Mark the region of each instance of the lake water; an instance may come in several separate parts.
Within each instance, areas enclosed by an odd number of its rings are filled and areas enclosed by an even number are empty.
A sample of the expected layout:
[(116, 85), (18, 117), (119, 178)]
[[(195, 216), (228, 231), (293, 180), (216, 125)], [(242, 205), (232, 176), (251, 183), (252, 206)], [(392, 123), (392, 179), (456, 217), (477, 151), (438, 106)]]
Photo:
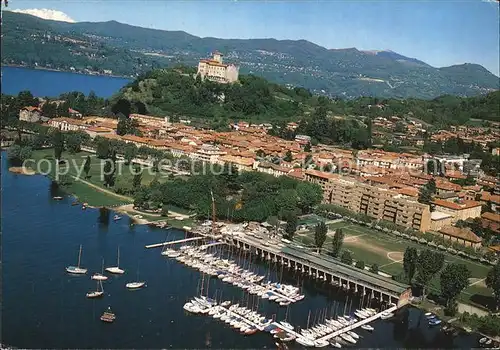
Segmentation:
[[(128, 217), (116, 222), (112, 220), (114, 213), (97, 209), (82, 211), (79, 206), (71, 206), (72, 199), (66, 196), (63, 201), (53, 201), (52, 196), (60, 194), (47, 178), (40, 176), (25, 176), (7, 172), (7, 160), (2, 156), (2, 206), (3, 294), (2, 333), (4, 343), (21, 348), (275, 348), (274, 340), (267, 332), (244, 337), (228, 326), (210, 317), (186, 314), (182, 308), (185, 301), (197, 293), (200, 273), (176, 261), (161, 256), (159, 249), (146, 250), (144, 245), (183, 237), (185, 233), (175, 230), (168, 231), (146, 226), (131, 226)], [(421, 311), (409, 308), (398, 321), (375, 321), (375, 332), (357, 331), (362, 337), (358, 342), (358, 347), (456, 347), (469, 348), (477, 343), (477, 336), (464, 335), (453, 338), (427, 325)], [(289, 323), (305, 327), (310, 309), (313, 314), (325, 309), (334, 314), (342, 314), (354, 311), (362, 301), (334, 289), (327, 293), (323, 285), (315, 285), (290, 272), (284, 274), (284, 281), (303, 286), (307, 298), (289, 307), (288, 318)], [(90, 279), (91, 273), (100, 271), (103, 257), (107, 266), (115, 265), (118, 246), (121, 253), (120, 266), (126, 270), (125, 275), (113, 277), (104, 282), (105, 297), (91, 301), (84, 296), (87, 291), (95, 289), (95, 282)], [(240, 289), (214, 278), (210, 280), (209, 295), (216, 293), (224, 299), (246, 301), (248, 296)], [(71, 276), (65, 273), (64, 268), (77, 262), (79, 244), (83, 244), (82, 265), (90, 270), (85, 276)], [(279, 320), (285, 317), (286, 309), (267, 301), (259, 301), (259, 311), (270, 317), (275, 313)], [(147, 281), (147, 288), (131, 292), (124, 285), (138, 276)], [(98, 319), (107, 306), (111, 306), (118, 319), (112, 324), (105, 324)], [(264, 274), (270, 266), (263, 262), (252, 266)], [(276, 281), (281, 270), (273, 265), (271, 277)], [(290, 344), (290, 348), (299, 348), (297, 344)]]
[(97, 96), (106, 98), (117, 92), (123, 86), (130, 82), (130, 79), (105, 76), (100, 76), (88, 75), (65, 72), (60, 72), (14, 67), (2, 67), (2, 93), (12, 95), (16, 95), (21, 91), (26, 90), (30, 90), (34, 96), (41, 97), (56, 97), (65, 92), (72, 91), (79, 91), (87, 94), (93, 90)]

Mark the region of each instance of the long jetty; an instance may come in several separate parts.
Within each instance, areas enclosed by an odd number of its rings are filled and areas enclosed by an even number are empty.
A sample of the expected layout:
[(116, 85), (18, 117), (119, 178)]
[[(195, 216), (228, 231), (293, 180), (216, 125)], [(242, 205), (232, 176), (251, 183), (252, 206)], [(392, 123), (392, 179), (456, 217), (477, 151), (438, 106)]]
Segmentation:
[(191, 237), (193, 238), (189, 238), (178, 240), (165, 242), (161, 243), (146, 245), (145, 248), (150, 249), (150, 248), (154, 248), (171, 245), (181, 243), (198, 240), (205, 239), (205, 237)]
[(365, 319), (363, 319), (353, 324), (337, 330), (330, 334), (328, 334), (318, 339), (318, 340), (323, 341), (328, 341), (328, 340), (337, 336), (341, 334), (352, 330), (369, 323), (381, 317), (381, 316), (383, 312), (387, 312), (391, 313), (397, 310), (398, 308), (396, 305), (392, 307)]

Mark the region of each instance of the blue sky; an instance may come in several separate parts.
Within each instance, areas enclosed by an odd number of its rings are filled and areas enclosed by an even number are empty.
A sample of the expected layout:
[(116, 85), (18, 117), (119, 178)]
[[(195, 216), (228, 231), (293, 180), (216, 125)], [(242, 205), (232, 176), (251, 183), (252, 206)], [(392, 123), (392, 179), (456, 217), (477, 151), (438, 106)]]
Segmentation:
[(499, 13), (498, 4), (481, 0), (435, 0), (431, 1), (419, 0), (368, 1), (358, 0), (303, 1), (229, 0), (210, 1), (130, 0), (10, 0), (9, 9), (47, 8), (62, 11), (77, 21), (103, 21), (112, 20), (145, 27), (169, 30), (182, 30), (194, 35), (224, 38), (256, 38), (305, 39), (327, 48), (390, 49), (406, 56), (417, 58), (437, 67), (468, 62), (480, 64), (499, 76)]

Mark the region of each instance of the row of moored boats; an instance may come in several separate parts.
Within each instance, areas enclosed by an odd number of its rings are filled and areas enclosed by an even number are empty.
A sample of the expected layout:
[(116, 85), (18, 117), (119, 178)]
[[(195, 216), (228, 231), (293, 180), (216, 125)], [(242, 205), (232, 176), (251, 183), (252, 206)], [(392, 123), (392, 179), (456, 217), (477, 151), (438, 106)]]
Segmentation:
[(302, 300), (304, 296), (297, 287), (284, 284), (267, 282), (263, 283), (265, 276), (259, 275), (251, 271), (245, 269), (239, 266), (232, 260), (220, 258), (211, 253), (208, 253), (198, 248), (186, 246), (182, 246), (179, 250), (167, 249), (162, 252), (162, 255), (169, 257), (174, 258), (188, 266), (195, 268), (208, 275), (216, 277), (227, 283), (230, 283), (264, 299), (276, 302), (282, 306), (287, 306), (297, 301)]

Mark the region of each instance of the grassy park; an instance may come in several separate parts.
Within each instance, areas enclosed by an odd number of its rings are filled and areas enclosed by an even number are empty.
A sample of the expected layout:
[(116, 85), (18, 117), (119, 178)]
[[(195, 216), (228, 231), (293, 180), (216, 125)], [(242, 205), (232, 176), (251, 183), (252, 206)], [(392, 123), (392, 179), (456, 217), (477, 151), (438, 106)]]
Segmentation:
[[(404, 252), (407, 247), (414, 247), (420, 250), (425, 249), (434, 249), (434, 248), (406, 239), (394, 236), (366, 227), (343, 221), (339, 221), (331, 223), (326, 222), (329, 229), (326, 241), (323, 247), (323, 253), (328, 253), (330, 250), (335, 229), (342, 228), (345, 235), (342, 250), (348, 250), (352, 252), (354, 260), (363, 260), (367, 266), (374, 264), (378, 265), (380, 271), (395, 276), (403, 273), (403, 260)], [(443, 251), (446, 263), (457, 263), (466, 265), (471, 273), (470, 286), (462, 292), (460, 299), (464, 301), (471, 301), (475, 303), (481, 303), (481, 299), (491, 296), (491, 290), (486, 287), (484, 283), (487, 274), (491, 267), (478, 262), (472, 261)], [(302, 231), (296, 233), (294, 240), (305, 246), (314, 246), (314, 230)], [(440, 288), (439, 277), (432, 279), (430, 290), (439, 293)]]
[[(76, 196), (80, 201), (85, 202), (92, 206), (117, 206), (132, 203), (131, 197), (120, 195), (105, 187), (101, 175), (104, 164), (104, 160), (98, 159), (93, 153), (81, 152), (73, 154), (65, 152), (61, 158), (66, 160), (66, 164), (59, 166), (59, 173), (66, 172), (71, 179), (70, 183), (64, 186), (68, 191)], [(28, 165), (39, 173), (48, 174), (51, 178), (55, 178), (57, 168), (53, 149), (38, 150), (33, 152), (32, 158), (36, 163)], [(167, 174), (160, 174), (156, 175), (143, 166), (142, 179), (142, 184), (147, 186), (155, 177), (161, 182), (167, 180)], [(133, 174), (132, 175), (133, 167), (125, 165), (122, 161), (118, 161), (119, 167), (117, 181), (124, 178), (132, 180)], [(91, 158), (91, 165), (88, 178), (85, 178), (82, 174), (81, 178), (75, 179), (83, 167), (87, 156)]]

